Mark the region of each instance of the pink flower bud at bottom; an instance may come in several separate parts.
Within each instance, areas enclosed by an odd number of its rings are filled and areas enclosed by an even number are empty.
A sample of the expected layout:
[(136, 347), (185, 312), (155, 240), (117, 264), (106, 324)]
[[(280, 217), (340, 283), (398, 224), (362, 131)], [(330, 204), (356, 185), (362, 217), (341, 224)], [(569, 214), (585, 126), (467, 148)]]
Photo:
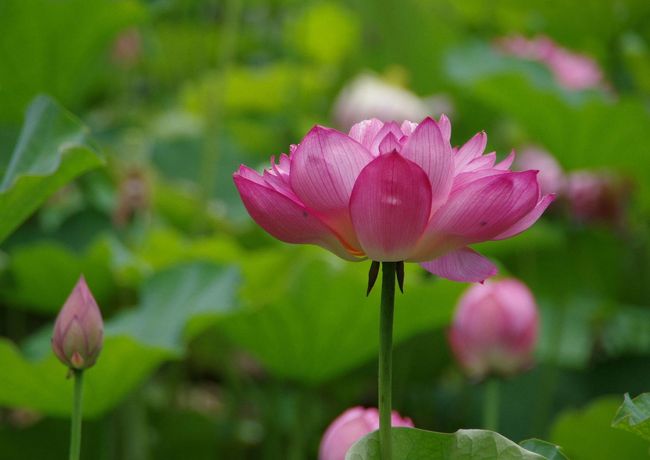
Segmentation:
[(504, 279), (499, 281), (487, 282), (482, 285), (475, 285), (468, 289), (459, 301), (449, 335), (450, 344), (454, 355), (465, 372), (472, 378), (480, 379), (490, 374), (505, 376), (515, 374), (532, 365), (534, 348), (537, 340), (539, 319), (536, 303), (529, 289), (522, 283), (513, 279)]
[(52, 349), (61, 362), (72, 369), (83, 370), (94, 365), (103, 345), (103, 322), (100, 310), (82, 275), (56, 318), (52, 340)]
[[(344, 460), (347, 452), (353, 444), (366, 435), (379, 429), (379, 414), (377, 408), (365, 408), (357, 406), (347, 410), (333, 421), (324, 433), (321, 443), (319, 453), (319, 460)], [(392, 416), (391, 425), (395, 427), (414, 427), (410, 418), (402, 418), (397, 412), (393, 411)]]

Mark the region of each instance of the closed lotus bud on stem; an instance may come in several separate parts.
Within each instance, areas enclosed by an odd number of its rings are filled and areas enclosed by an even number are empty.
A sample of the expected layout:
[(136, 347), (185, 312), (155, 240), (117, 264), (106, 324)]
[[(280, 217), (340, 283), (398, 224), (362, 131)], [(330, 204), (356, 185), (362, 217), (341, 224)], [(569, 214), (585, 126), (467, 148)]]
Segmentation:
[(472, 286), (460, 299), (450, 331), (449, 338), (453, 353), (464, 371), (472, 378), (481, 379), (489, 375), (508, 376), (524, 370), (532, 364), (534, 348), (537, 340), (539, 319), (537, 306), (532, 294), (524, 284), (514, 279), (505, 279)]
[[(319, 460), (344, 460), (347, 452), (351, 446), (364, 436), (379, 429), (379, 411), (375, 408), (354, 407), (347, 410), (333, 421), (327, 429), (321, 442), (319, 453)], [(392, 413), (391, 427), (414, 427), (413, 423), (410, 418), (404, 418), (394, 411)]]
[(94, 365), (103, 345), (103, 322), (100, 310), (82, 275), (58, 315), (55, 323), (52, 340), (52, 349), (61, 362), (73, 370), (84, 370)]

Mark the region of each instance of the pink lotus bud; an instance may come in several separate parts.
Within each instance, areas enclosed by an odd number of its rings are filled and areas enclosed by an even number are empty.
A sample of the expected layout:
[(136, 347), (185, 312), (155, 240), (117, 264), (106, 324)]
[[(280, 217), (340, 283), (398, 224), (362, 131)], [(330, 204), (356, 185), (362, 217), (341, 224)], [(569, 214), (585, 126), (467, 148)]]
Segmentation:
[(573, 217), (582, 222), (602, 222), (614, 224), (621, 223), (623, 216), (629, 192), (629, 185), (612, 175), (605, 172), (578, 171), (568, 175), (566, 195)]
[(94, 365), (103, 345), (103, 323), (101, 313), (95, 300), (91, 293), (83, 276), (82, 275), (65, 303), (56, 320), (52, 340), (52, 349), (61, 362), (70, 368), (80, 370), (88, 368)]
[(535, 301), (529, 289), (522, 283), (514, 279), (504, 279), (470, 287), (460, 299), (449, 335), (449, 339), (453, 353), (462, 367), (471, 378), (481, 379), (490, 373), (504, 376), (516, 373), (531, 365), (538, 332), (538, 313)]
[(595, 88), (600, 87), (603, 79), (602, 72), (596, 61), (584, 55), (571, 52), (561, 47), (557, 47), (553, 53), (546, 59), (546, 63), (553, 73), (559, 84), (568, 89), (573, 90), (579, 90), (591, 88)]
[(596, 61), (585, 55), (573, 52), (559, 45), (548, 37), (540, 36), (530, 39), (519, 35), (508, 37), (504, 37), (496, 41), (496, 45), (501, 51), (514, 56), (542, 63), (550, 70), (558, 83), (567, 89), (574, 90), (603, 87), (603, 73)]
[[(321, 442), (319, 453), (319, 460), (344, 460), (347, 452), (354, 443), (364, 436), (379, 429), (379, 414), (377, 408), (364, 408), (359, 406), (347, 410), (332, 422), (325, 432)], [(393, 411), (392, 416), (391, 425), (395, 427), (414, 427), (410, 418), (402, 418), (397, 412)]]
[(538, 170), (538, 181), (540, 185), (541, 193), (545, 194), (552, 193), (558, 194), (563, 191), (565, 184), (564, 172), (554, 156), (542, 149), (534, 147), (526, 147), (519, 153), (515, 162), (517, 169), (522, 170)]

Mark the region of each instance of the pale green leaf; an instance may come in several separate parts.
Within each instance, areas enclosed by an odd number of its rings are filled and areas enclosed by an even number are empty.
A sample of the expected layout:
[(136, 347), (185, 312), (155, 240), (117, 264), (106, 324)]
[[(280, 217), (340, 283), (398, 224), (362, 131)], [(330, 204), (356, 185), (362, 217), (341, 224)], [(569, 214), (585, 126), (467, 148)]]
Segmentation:
[(87, 128), (78, 120), (49, 97), (40, 96), (29, 107), (21, 134), (6, 170), (1, 174), (0, 187), (0, 242), (5, 238), (32, 213), (51, 195), (68, 182), (84, 172), (97, 167), (103, 163), (101, 156), (91, 145)]
[(568, 458), (563, 452), (561, 447), (557, 445), (538, 439), (533, 438), (520, 442), (519, 445), (532, 452), (538, 453), (548, 460), (568, 460)]
[(625, 394), (623, 403), (618, 410), (612, 424), (613, 427), (632, 432), (645, 439), (650, 441), (650, 393), (643, 393), (633, 399), (629, 398), (629, 394)]
[[(393, 450), (393, 460), (540, 460), (544, 460), (543, 456), (529, 451), (495, 432), (482, 430), (459, 430), (454, 433), (440, 433), (410, 428), (392, 428)], [(378, 431), (366, 436), (352, 446), (346, 456), (346, 460), (380, 460)]]

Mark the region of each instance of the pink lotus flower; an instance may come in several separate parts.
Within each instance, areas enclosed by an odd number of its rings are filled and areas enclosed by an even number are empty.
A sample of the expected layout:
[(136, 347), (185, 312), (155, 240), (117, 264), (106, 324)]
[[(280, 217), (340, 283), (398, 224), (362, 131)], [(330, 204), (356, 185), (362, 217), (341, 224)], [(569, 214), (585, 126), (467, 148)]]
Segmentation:
[(569, 50), (560, 46), (551, 39), (545, 36), (539, 36), (532, 39), (527, 39), (521, 36), (499, 38), (497, 43), (501, 50), (509, 54), (523, 58), (540, 62), (546, 65), (553, 74), (557, 82), (564, 87), (571, 90), (578, 90), (601, 87), (603, 82), (603, 73), (596, 61), (586, 56)]
[(459, 302), (449, 334), (449, 339), (452, 350), (459, 363), (469, 376), (476, 378), (482, 378), (489, 374), (510, 375), (525, 369), (532, 363), (532, 356), (537, 339), (539, 318), (536, 303), (529, 289), (522, 283), (514, 279), (504, 279), (499, 281), (487, 282), (482, 285), (471, 286), (462, 297)]
[[(332, 422), (326, 431), (322, 439), (319, 452), (319, 460), (344, 460), (347, 452), (353, 444), (366, 435), (379, 429), (379, 414), (376, 408), (371, 408), (355, 407), (347, 410)], [(402, 418), (397, 412), (393, 411), (391, 419), (391, 426), (396, 427), (414, 427), (410, 418)]]
[(52, 341), (52, 349), (61, 362), (72, 369), (82, 370), (94, 366), (103, 344), (103, 320), (97, 304), (89, 289), (82, 275), (58, 315), (55, 323)]
[(525, 147), (518, 156), (515, 165), (518, 169), (527, 170), (539, 170), (538, 179), (542, 194), (554, 193), (559, 194), (564, 190), (566, 179), (562, 169), (555, 157), (543, 149), (535, 147)]
[(297, 146), (292, 146), (290, 157), (284, 154), (261, 175), (243, 164), (234, 175), (234, 180), (245, 206), (254, 220), (271, 235), (285, 242), (317, 244), (348, 260), (400, 261), (419, 262), (427, 271), (457, 281), (481, 281), (496, 273), (496, 266), (467, 246), (481, 241), (506, 239), (523, 231), (537, 220), (553, 199), (553, 195), (541, 196), (536, 171), (509, 172), (514, 154), (497, 164), (495, 152), (483, 155), (488, 137), (481, 131), (460, 148), (454, 150), (450, 144), (451, 124), (444, 114), (438, 121), (426, 117), (420, 124), (407, 121), (401, 124), (370, 119), (354, 125), (348, 135), (322, 126), (315, 126)]

